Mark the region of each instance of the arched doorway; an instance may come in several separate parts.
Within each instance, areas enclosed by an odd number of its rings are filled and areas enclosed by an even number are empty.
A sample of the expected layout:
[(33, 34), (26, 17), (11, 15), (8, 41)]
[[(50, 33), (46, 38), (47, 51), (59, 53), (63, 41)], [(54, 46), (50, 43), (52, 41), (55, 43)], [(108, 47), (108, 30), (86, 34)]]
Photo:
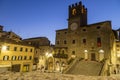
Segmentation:
[(52, 71), (53, 69), (53, 59), (54, 58), (50, 57), (48, 59), (48, 70)]

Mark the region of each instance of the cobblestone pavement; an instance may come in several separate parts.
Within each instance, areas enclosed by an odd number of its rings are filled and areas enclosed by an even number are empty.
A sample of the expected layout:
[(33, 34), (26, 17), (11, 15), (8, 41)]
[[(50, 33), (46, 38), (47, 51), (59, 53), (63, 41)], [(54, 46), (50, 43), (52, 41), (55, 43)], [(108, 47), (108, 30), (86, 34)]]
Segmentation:
[(66, 74), (54, 73), (42, 73), (39, 71), (32, 71), (32, 72), (18, 73), (9, 72), (5, 72), (0, 74), (0, 80), (120, 80), (120, 75), (106, 76), (91, 76), (77, 75), (70, 75)]

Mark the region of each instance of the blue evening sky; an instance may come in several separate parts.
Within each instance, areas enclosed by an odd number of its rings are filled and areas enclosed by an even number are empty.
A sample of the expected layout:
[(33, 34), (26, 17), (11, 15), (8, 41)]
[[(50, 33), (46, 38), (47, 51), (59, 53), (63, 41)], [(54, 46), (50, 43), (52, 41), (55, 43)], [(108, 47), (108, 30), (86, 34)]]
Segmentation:
[(77, 2), (82, 1), (82, 2), (88, 9), (88, 24), (91, 24), (108, 20), (112, 21), (112, 28), (114, 29), (118, 29), (120, 26), (120, 0), (0, 0), (0, 25), (3, 25), (5, 31), (10, 31), (10, 30), (21, 36), (24, 40), (25, 38), (38, 37), (44, 37), (42, 36), (48, 37), (48, 38), (54, 45), (55, 41), (55, 31), (59, 29), (63, 29), (68, 27), (67, 21), (68, 15), (68, 5), (70, 5)]

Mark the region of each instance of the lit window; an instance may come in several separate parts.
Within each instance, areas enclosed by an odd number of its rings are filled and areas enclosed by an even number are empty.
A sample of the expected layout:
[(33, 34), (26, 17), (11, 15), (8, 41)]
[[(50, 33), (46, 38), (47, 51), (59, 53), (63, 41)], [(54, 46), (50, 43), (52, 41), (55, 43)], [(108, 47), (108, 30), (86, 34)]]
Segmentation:
[(9, 60), (9, 56), (5, 56), (4, 55), (3, 60)]
[(22, 56), (18, 56), (18, 60), (22, 60)]
[(12, 56), (12, 59), (10, 60), (16, 60), (16, 56)]

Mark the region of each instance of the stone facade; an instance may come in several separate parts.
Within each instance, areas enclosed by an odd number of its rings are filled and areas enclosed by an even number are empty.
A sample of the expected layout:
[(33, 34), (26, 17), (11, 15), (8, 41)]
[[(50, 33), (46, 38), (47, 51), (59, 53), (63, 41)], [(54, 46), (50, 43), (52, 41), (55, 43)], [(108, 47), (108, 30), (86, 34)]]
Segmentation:
[(54, 68), (53, 63), (53, 55), (52, 55), (54, 52), (52, 46), (50, 44), (50, 40), (49, 42), (48, 38), (44, 37), (33, 37), (35, 38), (30, 38), (22, 40), (22, 41), (27, 43), (28, 44), (29, 44), (35, 47), (34, 60), (34, 67), (36, 64), (36, 69), (41, 69), (39, 70), (46, 69), (53, 70), (53, 66)]
[(115, 50), (114, 48), (115, 38), (112, 30), (111, 23), (110, 21), (105, 21), (92, 24), (87, 24), (87, 10), (81, 2), (78, 4), (74, 4), (71, 6), (69, 6), (69, 14), (68, 23), (68, 27), (67, 29), (57, 30), (56, 33), (56, 42), (55, 47), (60, 47), (58, 48), (65, 47), (67, 48), (66, 51), (69, 56), (69, 58), (73, 55), (77, 56), (75, 57), (80, 57), (85, 59), (88, 60), (100, 61), (104, 59), (109, 59), (111, 58), (111, 54), (112, 52), (112, 55)]

